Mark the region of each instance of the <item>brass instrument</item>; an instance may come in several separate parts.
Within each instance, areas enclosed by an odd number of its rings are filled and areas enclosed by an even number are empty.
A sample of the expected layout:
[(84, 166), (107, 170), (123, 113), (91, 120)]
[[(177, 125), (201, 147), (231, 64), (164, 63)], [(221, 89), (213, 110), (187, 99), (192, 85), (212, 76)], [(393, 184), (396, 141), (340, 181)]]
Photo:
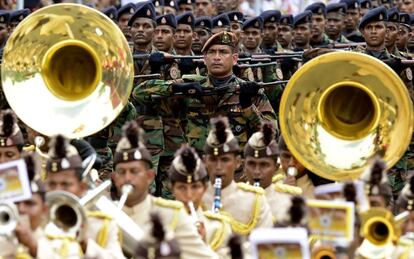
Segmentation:
[(312, 254), (312, 259), (335, 259), (336, 257), (336, 252), (333, 246), (331, 245), (321, 245), (313, 249)]
[(0, 202), (0, 236), (4, 236), (9, 237), (13, 236), (13, 234), (17, 225), (19, 214), (17, 208), (14, 203), (10, 202)]
[(3, 90), (10, 105), (20, 119), (36, 131), (48, 136), (62, 134), (69, 138), (77, 138), (90, 135), (100, 130), (108, 125), (116, 118), (128, 101), (132, 87), (134, 72), (132, 56), (127, 42), (120, 29), (105, 15), (98, 11), (83, 5), (73, 4), (55, 4), (38, 10), (21, 22), (12, 34), (5, 45), (1, 70)]
[(214, 199), (212, 207), (212, 212), (214, 213), (218, 213), (220, 210), (222, 206), (221, 201), (221, 195), (222, 181), (221, 176), (216, 176), (214, 184)]
[(382, 250), (389, 253), (392, 252), (392, 244), (398, 240), (401, 234), (401, 224), (405, 221), (408, 216), (408, 213), (404, 212), (394, 217), (391, 212), (383, 208), (372, 208), (362, 214), (361, 217), (362, 222), (361, 227), (361, 235), (364, 239), (363, 244), (359, 247), (358, 251), (360, 254), (369, 258), (374, 254)]
[(402, 81), (394, 71), (380, 61), (365, 54), (349, 52), (334, 52), (322, 55), (313, 59), (300, 68), (292, 77), (285, 89), (281, 100), (279, 117), (281, 132), (289, 149), (295, 158), (309, 170), (327, 179), (338, 181), (357, 178), (363, 170), (369, 166), (369, 160), (379, 154), (390, 168), (398, 161), (409, 145), (413, 129), (413, 107), (407, 90)]

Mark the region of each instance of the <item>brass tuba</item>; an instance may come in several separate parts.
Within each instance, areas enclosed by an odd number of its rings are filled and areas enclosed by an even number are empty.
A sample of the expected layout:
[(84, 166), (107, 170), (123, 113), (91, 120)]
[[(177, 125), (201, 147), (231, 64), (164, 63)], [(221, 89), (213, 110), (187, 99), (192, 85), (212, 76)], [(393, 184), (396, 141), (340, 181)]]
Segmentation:
[(357, 178), (360, 174), (369, 164), (369, 160), (378, 154), (386, 161), (388, 167), (392, 167), (402, 156), (409, 144), (413, 130), (413, 106), (407, 90), (402, 81), (394, 71), (382, 62), (365, 54), (349, 52), (333, 52), (316, 57), (304, 65), (292, 76), (282, 96), (279, 113), (281, 132), (290, 151), (306, 168), (322, 177), (337, 181)]
[(71, 139), (90, 135), (102, 129), (108, 125), (116, 118), (128, 101), (132, 88), (134, 72), (132, 55), (127, 42), (120, 29), (105, 15), (98, 11), (83, 5), (73, 4), (56, 4), (38, 10), (22, 21), (12, 34), (5, 45), (1, 69), (3, 90), (10, 105), (20, 119), (36, 131), (47, 136), (62, 134)]

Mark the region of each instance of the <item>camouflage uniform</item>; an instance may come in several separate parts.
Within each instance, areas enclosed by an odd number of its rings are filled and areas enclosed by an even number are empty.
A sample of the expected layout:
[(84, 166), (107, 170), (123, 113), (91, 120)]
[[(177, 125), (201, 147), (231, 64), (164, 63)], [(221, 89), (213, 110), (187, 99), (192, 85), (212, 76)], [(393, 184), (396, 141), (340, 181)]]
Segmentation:
[(328, 45), (333, 43), (333, 42), (324, 32), (321, 42), (316, 43), (312, 43), (312, 41), (310, 44), (312, 48), (314, 48), (327, 47)]

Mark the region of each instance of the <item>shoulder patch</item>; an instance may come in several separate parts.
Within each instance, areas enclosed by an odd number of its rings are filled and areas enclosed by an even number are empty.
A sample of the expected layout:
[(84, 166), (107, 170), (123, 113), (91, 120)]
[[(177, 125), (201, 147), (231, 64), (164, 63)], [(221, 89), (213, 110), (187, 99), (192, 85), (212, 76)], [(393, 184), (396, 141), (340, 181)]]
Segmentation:
[(203, 211), (203, 213), (206, 218), (220, 221), (225, 222), (230, 222), (230, 218), (229, 218), (226, 216), (222, 214), (218, 213), (214, 213), (210, 211), (206, 210), (208, 211)]
[(86, 211), (87, 217), (91, 217), (103, 219), (107, 219), (111, 220), (112, 218), (113, 217), (103, 212), (99, 211), (88, 211), (87, 212)]
[(182, 203), (178, 201), (168, 200), (161, 198), (156, 198), (154, 201), (155, 204), (159, 206), (168, 208), (179, 209), (183, 208), (183, 204)]
[(255, 193), (260, 194), (264, 194), (264, 190), (260, 187), (255, 187), (245, 183), (237, 183), (238, 188), (242, 189), (242, 190)]

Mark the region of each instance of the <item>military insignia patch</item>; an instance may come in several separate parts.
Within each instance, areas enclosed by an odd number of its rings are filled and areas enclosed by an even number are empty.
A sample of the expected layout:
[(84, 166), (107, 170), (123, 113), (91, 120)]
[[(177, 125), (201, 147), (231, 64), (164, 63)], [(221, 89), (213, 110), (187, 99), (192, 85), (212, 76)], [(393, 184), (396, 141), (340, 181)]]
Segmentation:
[(273, 22), (275, 21), (275, 17), (273, 17), (275, 16), (271, 17), (270, 21)]
[(189, 16), (187, 20), (188, 23), (191, 23), (192, 21), (191, 16)]
[(19, 20), (22, 21), (24, 17), (23, 15), (20, 15)]
[(174, 66), (172, 67), (171, 67), (170, 71), (170, 75), (172, 79), (177, 79), (179, 77), (179, 73), (177, 68)]
[(407, 79), (410, 81), (413, 79), (413, 76), (411, 68), (407, 68), (405, 72), (406, 74)]
[(224, 32), (221, 37), (221, 42), (224, 44), (229, 44), (231, 43), (231, 39), (229, 34), (226, 32)]
[(170, 6), (172, 7), (176, 6), (175, 5), (174, 1), (170, 1)]
[(147, 16), (151, 16), (151, 12), (148, 8), (146, 15), (147, 13)]
[(234, 21), (238, 21), (238, 19), (237, 15), (234, 15)]
[(201, 21), (200, 24), (200, 26), (205, 26), (205, 25), (204, 21)]
[(159, 7), (160, 5), (160, 4), (157, 0), (155, 3), (155, 7)]
[(222, 26), (223, 24), (220, 19), (217, 24), (218, 26)]
[(0, 22), (4, 22), (4, 17), (0, 17)]
[(257, 21), (255, 24), (255, 27), (259, 27), (259, 23)]
[(134, 13), (134, 9), (132, 8), (130, 8), (129, 11), (130, 14), (133, 14)]
[(383, 14), (379, 14), (379, 20), (383, 20)]
[(166, 18), (164, 16), (161, 20), (161, 24), (166, 24)]
[(278, 78), (278, 79), (283, 80), (283, 73), (281, 69), (280, 68), (276, 68), (276, 74)]

